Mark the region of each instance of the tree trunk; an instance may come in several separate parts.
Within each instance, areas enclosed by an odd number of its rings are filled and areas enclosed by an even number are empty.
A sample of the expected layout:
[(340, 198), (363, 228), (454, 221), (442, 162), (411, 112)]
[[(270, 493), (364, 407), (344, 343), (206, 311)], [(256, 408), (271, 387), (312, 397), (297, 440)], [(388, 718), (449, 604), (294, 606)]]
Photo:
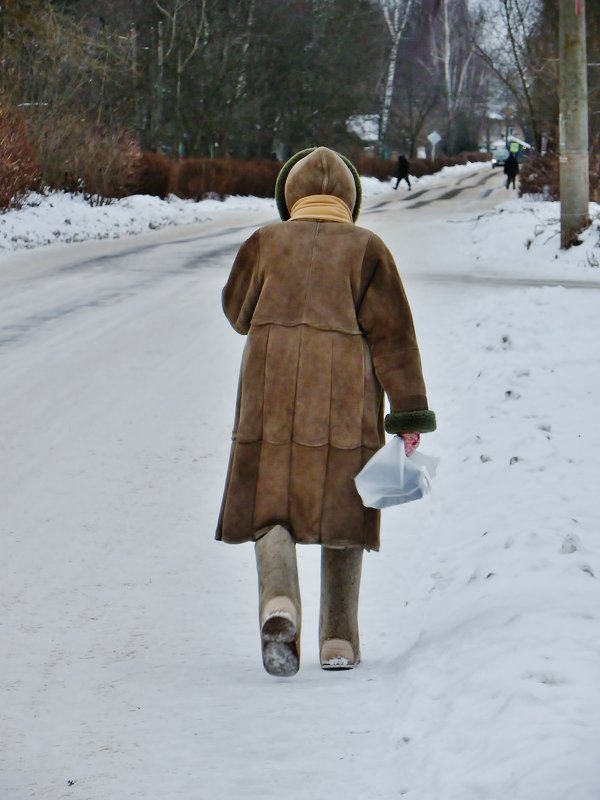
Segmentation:
[(387, 129), (390, 111), (393, 95), (393, 87), (396, 69), (400, 39), (397, 38), (392, 45), (388, 67), (383, 107), (381, 117), (381, 124), (380, 139), (383, 143)]
[(379, 142), (383, 144), (387, 130), (390, 111), (393, 99), (394, 83), (400, 43), (407, 23), (413, 2), (413, 0), (406, 0), (404, 7), (397, 0), (388, 7), (384, 2), (382, 6), (392, 41), (392, 46), (389, 58), (383, 105), (380, 120), (380, 127)]
[(155, 117), (154, 146), (159, 153), (163, 142), (162, 138), (163, 118), (164, 84), (164, 31), (163, 22), (159, 21), (157, 25), (157, 75), (155, 105)]
[(569, 248), (576, 240), (577, 235), (589, 222), (589, 181), (587, 69), (585, 11), (585, 0), (560, 0), (559, 41), (560, 69), (560, 116), (559, 120), (560, 146), (561, 248)]
[(448, 152), (454, 152), (454, 106), (455, 102), (451, 69), (451, 51), (450, 28), (450, 23), (448, 11), (448, 0), (443, 0), (444, 47), (444, 54), (443, 58), (444, 70), (444, 77), (446, 89), (447, 113), (448, 124), (447, 141)]

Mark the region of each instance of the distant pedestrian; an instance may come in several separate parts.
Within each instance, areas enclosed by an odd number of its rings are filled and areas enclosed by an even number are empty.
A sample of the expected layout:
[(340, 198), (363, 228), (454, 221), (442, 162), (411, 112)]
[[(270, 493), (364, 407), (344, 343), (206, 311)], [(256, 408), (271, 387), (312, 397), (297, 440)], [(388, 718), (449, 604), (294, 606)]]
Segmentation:
[(506, 184), (506, 188), (509, 189), (511, 182), (514, 190), (516, 187), (515, 183), (519, 170), (519, 164), (514, 154), (510, 153), (504, 164), (504, 172), (507, 177)]
[(400, 154), (398, 158), (396, 173), (396, 184), (393, 188), (396, 190), (401, 180), (405, 180), (407, 183), (409, 191), (411, 188), (409, 177), (409, 164), (408, 160), (404, 154)]

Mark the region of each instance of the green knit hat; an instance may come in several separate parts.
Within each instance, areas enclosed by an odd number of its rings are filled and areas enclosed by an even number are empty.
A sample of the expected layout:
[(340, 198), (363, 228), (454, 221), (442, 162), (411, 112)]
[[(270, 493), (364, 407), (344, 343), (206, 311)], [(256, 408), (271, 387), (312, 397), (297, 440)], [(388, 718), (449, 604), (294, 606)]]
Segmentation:
[[(275, 190), (275, 197), (277, 206), (280, 216), (283, 221), (289, 220), (290, 214), (285, 199), (285, 184), (288, 176), (291, 170), (298, 161), (315, 151), (318, 147), (311, 147), (298, 152), (289, 159), (282, 168), (277, 178)], [(349, 169), (353, 177), (356, 191), (356, 199), (352, 213), (353, 221), (356, 222), (360, 212), (362, 197), (362, 189), (360, 179), (357, 170), (350, 160), (342, 154), (334, 151), (344, 162)]]

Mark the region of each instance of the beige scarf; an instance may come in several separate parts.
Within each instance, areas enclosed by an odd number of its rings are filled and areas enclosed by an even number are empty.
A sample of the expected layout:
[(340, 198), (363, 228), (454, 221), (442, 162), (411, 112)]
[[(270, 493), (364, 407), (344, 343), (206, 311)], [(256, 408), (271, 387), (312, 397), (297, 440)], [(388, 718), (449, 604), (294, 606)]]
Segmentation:
[(298, 200), (292, 207), (291, 212), (290, 221), (301, 219), (314, 219), (338, 222), (353, 223), (351, 211), (344, 201), (339, 198), (332, 195), (317, 194), (306, 196)]

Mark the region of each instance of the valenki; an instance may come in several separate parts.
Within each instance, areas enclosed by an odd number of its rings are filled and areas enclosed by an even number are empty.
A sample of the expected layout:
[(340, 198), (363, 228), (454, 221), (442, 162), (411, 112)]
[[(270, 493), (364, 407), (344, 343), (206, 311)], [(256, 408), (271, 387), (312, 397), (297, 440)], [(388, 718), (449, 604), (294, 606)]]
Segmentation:
[(392, 412), (385, 418), (385, 431), (405, 435), (435, 430), (435, 417), (428, 405), (410, 307), (392, 256), (379, 236), (354, 224), (360, 210), (361, 182), (350, 161), (326, 147), (318, 147), (297, 153), (283, 168), (277, 181), (276, 200), (283, 222), (260, 228), (241, 246), (223, 293), (223, 310), (235, 330), (248, 336), (242, 363), (230, 461), (216, 538), (231, 543), (256, 542), (263, 665), (273, 675), (292, 675), (299, 668), (301, 611), (294, 544), (322, 544), (321, 620), (320, 625), (321, 663), (324, 668), (353, 667), (360, 661), (357, 616), (362, 550), (379, 550), (379, 511), (364, 507), (352, 480), (384, 442), (383, 398), (386, 392)]

